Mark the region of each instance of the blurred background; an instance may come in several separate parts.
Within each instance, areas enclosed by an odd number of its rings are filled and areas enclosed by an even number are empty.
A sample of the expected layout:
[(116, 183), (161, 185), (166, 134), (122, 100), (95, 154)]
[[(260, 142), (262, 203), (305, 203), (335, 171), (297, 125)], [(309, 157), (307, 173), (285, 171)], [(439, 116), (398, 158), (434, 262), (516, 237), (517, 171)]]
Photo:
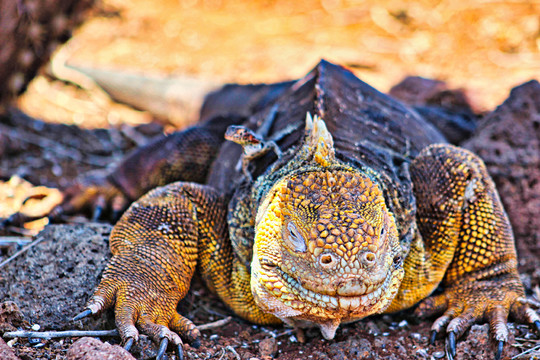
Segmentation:
[[(72, 39), (60, 49), (61, 61), (78, 67), (132, 72), (136, 74), (179, 77), (188, 76), (215, 82), (272, 82), (302, 77), (322, 58), (348, 66), (363, 80), (382, 91), (387, 91), (409, 74), (444, 80), (453, 88), (464, 88), (477, 111), (491, 110), (506, 98), (511, 88), (530, 79), (540, 79), (540, 0), (402, 1), (383, 1), (311, 0), (299, 1), (277, 0), (258, 1), (192, 0), (99, 0), (88, 18), (73, 35)], [(154, 117), (150, 114), (107, 102), (96, 101), (91, 92), (56, 80), (50, 76), (38, 76), (17, 103), (23, 111), (34, 117), (91, 128), (102, 127), (124, 123), (137, 124), (151, 121)], [(171, 126), (181, 127), (193, 121), (193, 117), (184, 119), (180, 117), (172, 121)]]

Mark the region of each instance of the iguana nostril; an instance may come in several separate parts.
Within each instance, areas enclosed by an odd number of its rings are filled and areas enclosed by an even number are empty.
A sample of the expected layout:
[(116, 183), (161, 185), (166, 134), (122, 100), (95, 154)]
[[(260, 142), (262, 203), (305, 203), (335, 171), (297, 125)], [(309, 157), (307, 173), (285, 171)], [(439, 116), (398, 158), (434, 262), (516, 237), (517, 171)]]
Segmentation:
[(321, 263), (325, 264), (326, 265), (330, 264), (332, 261), (332, 259), (330, 255), (323, 255), (325, 256), (321, 257)]
[(328, 253), (321, 255), (319, 261), (322, 267), (329, 268), (335, 266), (335, 265), (337, 262), (335, 258), (332, 254)]
[(376, 261), (376, 255), (372, 252), (366, 252), (363, 256), (363, 260), (364, 264), (368, 266), (372, 266)]

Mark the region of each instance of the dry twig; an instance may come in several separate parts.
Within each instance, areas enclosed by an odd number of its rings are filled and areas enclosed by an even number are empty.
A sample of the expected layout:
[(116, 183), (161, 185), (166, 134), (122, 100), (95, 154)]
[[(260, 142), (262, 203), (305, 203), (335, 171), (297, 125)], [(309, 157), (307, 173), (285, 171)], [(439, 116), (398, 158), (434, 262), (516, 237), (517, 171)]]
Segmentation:
[(241, 360), (241, 358), (234, 348), (231, 346), (229, 345), (224, 348), (227, 350), (228, 350), (232, 353), (233, 353), (237, 360)]
[(524, 355), (529, 354), (531, 352), (536, 351), (540, 351), (540, 345), (533, 347), (511, 358), (511, 360), (517, 359), (523, 356)]
[(99, 330), (89, 331), (69, 330), (67, 331), (47, 331), (43, 332), (27, 331), (20, 331), (6, 332), (4, 335), (5, 338), (27, 338), (34, 338), (49, 339), (53, 338), (74, 337), (95, 336), (93, 337), (112, 336), (119, 336), (118, 330)]
[[(43, 332), (29, 331), (20, 331), (6, 332), (3, 336), (7, 338), (25, 337), (32, 338), (40, 338), (44, 339), (68, 337), (75, 337), (92, 336), (96, 337), (109, 336), (119, 336), (118, 330), (93, 330), (87, 331), (69, 330), (67, 331), (47, 331)], [(202, 331), (216, 328), (224, 325), (231, 321), (232, 317), (229, 317), (224, 319), (209, 323), (197, 326), (198, 329)]]
[(199, 325), (197, 327), (200, 331), (213, 329), (216, 328), (223, 326), (227, 324), (231, 321), (232, 317), (228, 316), (230, 317), (213, 322), (205, 324)]
[(32, 239), (28, 237), (10, 236), (1, 236), (0, 239), (0, 247), (4, 246), (17, 245), (25, 245), (31, 242), (33, 240)]
[(4, 261), (0, 263), (0, 268), (4, 267), (6, 265), (13, 260), (33, 247), (45, 239), (44, 237), (39, 237), (28, 245), (19, 251), (14, 254), (10, 257)]

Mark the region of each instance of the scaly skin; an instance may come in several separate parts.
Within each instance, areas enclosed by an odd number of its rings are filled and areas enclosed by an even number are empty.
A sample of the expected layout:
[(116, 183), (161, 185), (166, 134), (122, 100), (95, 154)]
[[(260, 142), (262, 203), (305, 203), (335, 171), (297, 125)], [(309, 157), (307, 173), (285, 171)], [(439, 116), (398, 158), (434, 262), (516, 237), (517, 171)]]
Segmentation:
[[(397, 135), (401, 132), (420, 133), (428, 126), (404, 111), (405, 126), (376, 110), (400, 112), (402, 108), (355, 81), (351, 75), (322, 62), (318, 75), (309, 75), (281, 98), (315, 110), (320, 116), (335, 110), (327, 126), (336, 133), (336, 146), (324, 120), (307, 116), (305, 136), (296, 142), (294, 131), (278, 145), (291, 144), (276, 161), (275, 154), (267, 154), (253, 161), (254, 182), (232, 183), (234, 193), (223, 196), (211, 187), (184, 182), (177, 182), (152, 191), (133, 204), (115, 227), (111, 239), (113, 258), (88, 306), (90, 312), (97, 313), (114, 304), (123, 341), (137, 338), (139, 330), (150, 335), (156, 342), (166, 339), (180, 347), (180, 335), (193, 342), (199, 336), (193, 324), (176, 313), (176, 304), (186, 293), (196, 267), (209, 287), (240, 317), (259, 324), (276, 324), (282, 321), (296, 327), (319, 325), (325, 338), (332, 339), (339, 324), (377, 313), (399, 311), (420, 303), (415, 312), (422, 316), (444, 313), (433, 325), (434, 334), (447, 330), (451, 354), (455, 353), (455, 340), (475, 321), (488, 321), (493, 336), (499, 343), (499, 356), (507, 336), (506, 320), (509, 314), (523, 322), (540, 326), (540, 318), (528, 307), (516, 268), (517, 261), (510, 226), (493, 184), (481, 160), (469, 152), (447, 144), (429, 145), (429, 141), (438, 141), (439, 137), (428, 128), (423, 134), (404, 140)], [(276, 118), (274, 134), (297, 121), (295, 110)], [(227, 163), (212, 170), (210, 178), (219, 180), (223, 171), (236, 165), (239, 158), (217, 157)], [(324, 94), (324, 87), (330, 88), (337, 85), (338, 105), (331, 107), (334, 93)], [(144, 187), (163, 178), (157, 175), (154, 180), (145, 178)], [(444, 288), (441, 294), (429, 297), (440, 284)], [(356, 117), (340, 113), (360, 109)], [(355, 107), (357, 98), (371, 98)], [(313, 106), (302, 99), (314, 97)], [(146, 157), (155, 159), (158, 148)], [(181, 165), (186, 163), (180, 154), (177, 158)], [(352, 126), (364, 129), (358, 135)], [(145, 154), (142, 149), (137, 155), (144, 160)], [(409, 199), (411, 184), (415, 198)], [(220, 155), (228, 154), (223, 144)], [(347, 98), (339, 92), (355, 95)], [(137, 181), (128, 185), (137, 189)], [(363, 116), (368, 119), (350, 122)]]
[[(212, 188), (189, 183), (178, 182), (152, 191), (132, 205), (115, 227), (111, 237), (113, 257), (88, 307), (94, 314), (115, 304), (117, 325), (123, 339), (138, 338), (137, 328), (149, 335), (157, 342), (164, 338), (177, 345), (182, 343), (177, 333), (194, 342), (199, 335), (193, 323), (176, 312), (176, 305), (187, 293), (191, 278), (197, 265), (204, 281), (238, 316), (258, 324), (277, 324), (281, 320), (296, 327), (317, 324), (325, 338), (332, 339), (339, 324), (383, 312), (392, 312), (408, 308), (422, 301), (416, 312), (423, 316), (446, 311), (432, 326), (435, 333), (443, 329), (459, 337), (475, 320), (489, 320), (494, 339), (507, 342), (506, 319), (509, 313), (531, 324), (539, 317), (524, 304), (524, 293), (516, 268), (516, 256), (509, 224), (492, 183), (481, 160), (467, 151), (450, 145), (433, 145), (421, 152), (410, 166), (418, 204), (417, 220), (418, 230), (408, 254), (403, 254), (394, 217), (387, 207), (380, 186), (372, 176), (337, 160), (334, 155), (332, 138), (322, 120), (315, 118), (314, 125), (308, 116), (306, 143), (289, 164), (289, 170), (274, 183), (257, 208), (251, 275), (241, 257), (235, 255), (228, 232), (226, 202)], [(441, 282), (446, 291), (434, 297), (428, 297)]]
[[(475, 322), (484, 319), (489, 322), (492, 335), (498, 341), (507, 342), (506, 320), (509, 314), (530, 324), (539, 320), (538, 315), (524, 305), (525, 295), (517, 270), (517, 258), (511, 228), (493, 183), (482, 161), (475, 155), (466, 150), (449, 145), (433, 145), (422, 151), (412, 164), (411, 173), (417, 200), (417, 223), (421, 235), (415, 239), (404, 265), (405, 275), (398, 294), (387, 311), (391, 312), (407, 308), (424, 299), (416, 310), (417, 315), (424, 316), (445, 312), (435, 322), (432, 329), (436, 334), (445, 328), (459, 337)], [(446, 290), (441, 294), (425, 299), (441, 282)]]
[(251, 287), (257, 303), (264, 311), (275, 315), (292, 325), (302, 326), (305, 321), (313, 322), (319, 326), (325, 338), (332, 339), (339, 324), (382, 312), (396, 295), (403, 274), (400, 245), (394, 217), (387, 209), (380, 187), (366, 174), (335, 159), (333, 140), (326, 128), (324, 122), (316, 117), (314, 122), (308, 115), (306, 122), (306, 140), (303, 148), (291, 163), (305, 164), (293, 170), (273, 186), (259, 207), (255, 227)]

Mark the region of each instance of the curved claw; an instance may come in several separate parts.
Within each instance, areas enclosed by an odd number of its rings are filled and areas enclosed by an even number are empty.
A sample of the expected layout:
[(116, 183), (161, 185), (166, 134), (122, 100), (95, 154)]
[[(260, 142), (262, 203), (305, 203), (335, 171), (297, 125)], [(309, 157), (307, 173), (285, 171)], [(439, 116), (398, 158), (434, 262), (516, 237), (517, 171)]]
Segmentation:
[(0, 222), (0, 230), (3, 229), (7, 228), (11, 223), (11, 219), (9, 217), (7, 218), (2, 218)]
[(73, 320), (74, 321), (76, 321), (84, 318), (88, 316), (93, 314), (92, 310), (88, 309), (87, 309), (82, 312), (74, 317)]
[(120, 210), (113, 210), (112, 213), (112, 219), (113, 223), (116, 223), (120, 218), (122, 214), (122, 211)]
[(96, 206), (93, 212), (92, 217), (92, 221), (96, 222), (97, 221), (100, 219), (104, 209), (103, 206)]
[(95, 201), (94, 209), (93, 212), (92, 217), (92, 221), (98, 221), (101, 217), (107, 205), (107, 198), (103, 195), (99, 195)]
[(131, 338), (128, 338), (124, 346), (124, 349), (129, 352), (132, 347), (134, 343), (134, 338), (130, 337)]
[(177, 350), (178, 358), (179, 360), (183, 360), (184, 358), (183, 350), (183, 346), (182, 344), (178, 344), (177, 346)]
[(495, 360), (500, 360), (501, 358), (504, 346), (504, 341), (499, 341), (498, 343), (497, 350), (495, 356)]
[(36, 220), (44, 216), (34, 215), (30, 216), (19, 212), (17, 212), (4, 219), (0, 222), (0, 230), (5, 229), (8, 227), (13, 226), (23, 226), (25, 223)]
[(165, 337), (163, 338), (162, 338), (156, 358), (156, 360), (162, 360), (164, 356), (167, 349), (169, 339)]
[(59, 222), (59, 221), (64, 214), (64, 211), (62, 207), (60, 206), (56, 206), (56, 207), (52, 209), (48, 216), (47, 216), (49, 223), (55, 223)]
[(431, 332), (430, 341), (430, 345), (434, 345), (438, 332), (436, 330), (432, 330)]
[(448, 334), (448, 347), (452, 358), (455, 357), (456, 353), (456, 340), (455, 333), (452, 331), (451, 330)]
[(537, 321), (534, 321), (534, 324), (536, 328), (536, 330), (540, 335), (540, 322), (539, 320), (535, 320)]

